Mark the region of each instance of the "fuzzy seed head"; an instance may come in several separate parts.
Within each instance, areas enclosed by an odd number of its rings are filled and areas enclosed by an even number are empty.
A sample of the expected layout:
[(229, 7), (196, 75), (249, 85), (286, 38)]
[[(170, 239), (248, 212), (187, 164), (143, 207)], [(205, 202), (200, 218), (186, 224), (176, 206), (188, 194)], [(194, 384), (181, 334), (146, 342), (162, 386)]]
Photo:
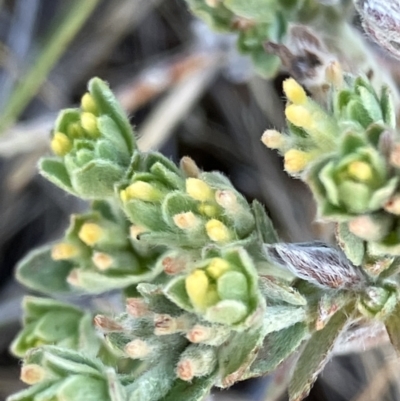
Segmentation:
[(287, 172), (291, 174), (295, 174), (300, 172), (305, 169), (310, 160), (310, 155), (303, 151), (296, 149), (290, 149), (285, 153), (284, 158), (284, 167)]
[(33, 385), (40, 382), (44, 380), (46, 376), (46, 372), (45, 369), (40, 366), (36, 364), (26, 364), (21, 368), (20, 379), (25, 383), (29, 385)]
[(70, 139), (64, 133), (60, 132), (56, 132), (53, 137), (51, 141), (51, 148), (54, 154), (61, 157), (66, 155), (72, 148), (72, 143)]
[(286, 79), (283, 83), (283, 89), (285, 93), (288, 100), (294, 104), (300, 105), (306, 103), (307, 99), (307, 95), (303, 87), (296, 81), (292, 78), (288, 78), (290, 79)]
[(280, 149), (284, 146), (286, 142), (286, 138), (283, 134), (276, 130), (266, 130), (263, 134), (261, 138), (261, 140), (265, 146), (269, 148), (270, 149)]
[(211, 201), (214, 199), (214, 192), (208, 184), (202, 180), (197, 178), (186, 178), (186, 191), (190, 197), (194, 199), (202, 202)]
[(52, 247), (51, 256), (53, 260), (67, 260), (75, 257), (79, 255), (79, 248), (76, 246), (72, 244), (64, 242), (62, 242), (57, 244)]
[(95, 223), (84, 223), (79, 231), (78, 236), (86, 245), (91, 246), (92, 246), (99, 242), (102, 238), (104, 234), (104, 232), (103, 228), (99, 225)]
[(232, 237), (230, 231), (227, 226), (226, 226), (220, 221), (216, 219), (210, 219), (206, 224), (205, 228), (208, 236), (211, 240), (219, 243), (223, 243), (228, 242), (231, 238)]

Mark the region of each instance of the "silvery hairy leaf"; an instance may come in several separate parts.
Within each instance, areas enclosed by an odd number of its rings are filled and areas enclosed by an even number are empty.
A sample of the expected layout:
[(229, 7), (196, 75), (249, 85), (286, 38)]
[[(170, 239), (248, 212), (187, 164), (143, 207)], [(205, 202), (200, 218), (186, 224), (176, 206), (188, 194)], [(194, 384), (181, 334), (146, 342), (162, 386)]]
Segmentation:
[(360, 287), (363, 283), (364, 279), (361, 273), (351, 262), (347, 260), (343, 253), (320, 242), (313, 243), (285, 244), (264, 244), (264, 251), (269, 259), (274, 263), (293, 273), (296, 277), (300, 278), (320, 287), (338, 289), (355, 289)]

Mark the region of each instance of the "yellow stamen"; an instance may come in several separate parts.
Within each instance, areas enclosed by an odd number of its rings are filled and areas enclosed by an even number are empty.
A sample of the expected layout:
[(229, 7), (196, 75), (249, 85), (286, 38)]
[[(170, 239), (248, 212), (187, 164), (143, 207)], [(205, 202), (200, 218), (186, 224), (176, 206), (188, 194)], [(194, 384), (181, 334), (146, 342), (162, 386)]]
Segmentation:
[(125, 192), (121, 191), (120, 193), (121, 199), (125, 202), (132, 199), (136, 199), (144, 201), (153, 202), (160, 201), (163, 196), (162, 192), (160, 191), (152, 185), (146, 182), (142, 181), (137, 181), (129, 185), (125, 190)]
[(230, 267), (229, 263), (225, 260), (221, 258), (213, 258), (210, 263), (206, 269), (207, 272), (212, 278), (217, 279), (221, 276), (227, 271), (228, 271)]
[(300, 150), (294, 149), (290, 149), (285, 153), (284, 158), (284, 166), (285, 170), (289, 173), (297, 173), (303, 170), (307, 165), (311, 159), (310, 154)]
[(196, 200), (203, 202), (213, 200), (214, 196), (214, 192), (212, 189), (207, 183), (200, 179), (194, 178), (186, 178), (186, 191), (190, 197)]
[(57, 244), (52, 247), (51, 256), (53, 260), (65, 260), (73, 258), (79, 255), (79, 248), (76, 246), (69, 243), (63, 242)]
[(263, 134), (261, 138), (261, 140), (265, 146), (271, 149), (278, 149), (282, 148), (285, 144), (286, 143), (286, 139), (284, 135), (278, 131), (274, 130), (266, 130)]
[(288, 121), (297, 126), (308, 130), (314, 128), (314, 121), (312, 115), (309, 110), (305, 107), (300, 105), (291, 104), (286, 107), (285, 112), (286, 117)]
[(95, 245), (103, 236), (104, 235), (104, 231), (102, 227), (95, 223), (84, 223), (81, 228), (78, 234), (78, 236), (86, 245), (91, 246)]
[(212, 219), (207, 222), (205, 227), (206, 229), (207, 234), (210, 239), (216, 242), (228, 242), (231, 238), (231, 234), (228, 228), (220, 221), (216, 219)]
[(355, 161), (351, 163), (347, 166), (347, 171), (351, 178), (363, 182), (370, 180), (373, 176), (373, 172), (371, 167), (368, 163), (360, 161)]
[(82, 98), (81, 101), (81, 107), (84, 112), (88, 112), (93, 114), (97, 114), (98, 112), (97, 106), (95, 101), (93, 97), (90, 93), (85, 93)]
[(289, 101), (293, 103), (298, 105), (306, 103), (307, 99), (307, 95), (305, 91), (301, 85), (296, 81), (292, 78), (288, 78), (290, 79), (286, 79), (283, 83), (283, 89)]
[(51, 148), (54, 153), (58, 156), (63, 156), (69, 152), (72, 148), (72, 143), (70, 139), (64, 133), (60, 132), (56, 132), (53, 137), (51, 141)]

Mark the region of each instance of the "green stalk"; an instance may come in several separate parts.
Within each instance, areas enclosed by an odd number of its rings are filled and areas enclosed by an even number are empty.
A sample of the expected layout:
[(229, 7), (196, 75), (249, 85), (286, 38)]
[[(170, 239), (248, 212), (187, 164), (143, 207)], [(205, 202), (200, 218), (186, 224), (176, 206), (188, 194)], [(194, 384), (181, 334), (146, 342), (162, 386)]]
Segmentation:
[(38, 91), (52, 68), (59, 59), (71, 41), (91, 14), (94, 9), (100, 0), (76, 0), (70, 8), (60, 23), (59, 27), (50, 37), (47, 43), (38, 57), (34, 62), (32, 66), (20, 80), (7, 103), (0, 117), (0, 135), (7, 128), (15, 122), (20, 114)]

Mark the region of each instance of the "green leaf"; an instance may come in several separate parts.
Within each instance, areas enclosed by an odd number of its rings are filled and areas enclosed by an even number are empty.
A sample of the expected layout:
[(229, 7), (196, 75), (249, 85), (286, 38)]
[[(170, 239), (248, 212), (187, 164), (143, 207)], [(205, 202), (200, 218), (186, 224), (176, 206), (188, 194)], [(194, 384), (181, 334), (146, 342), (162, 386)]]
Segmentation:
[(65, 379), (57, 391), (57, 399), (65, 401), (111, 401), (106, 381), (104, 380), (98, 379), (84, 375), (72, 375)]
[(350, 232), (347, 223), (339, 223), (337, 227), (336, 237), (339, 245), (348, 258), (353, 264), (357, 266), (361, 265), (364, 258), (365, 252), (365, 248), (364, 241)]
[(195, 311), (188, 296), (186, 291), (185, 282), (185, 277), (181, 276), (183, 277), (178, 277), (169, 281), (164, 290), (165, 296), (181, 308), (187, 311), (191, 312)]
[(118, 183), (123, 177), (125, 172), (123, 168), (111, 162), (103, 160), (94, 160), (91, 162), (87, 163), (84, 167), (70, 171), (72, 184), (74, 189), (79, 196), (85, 199), (103, 199), (114, 195), (114, 185)]
[(264, 318), (264, 334), (268, 334), (272, 332), (279, 331), (284, 329), (299, 322), (306, 321), (307, 317), (307, 313), (305, 308), (300, 307), (286, 306), (276, 305), (278, 306), (268, 306)]
[(396, 352), (400, 355), (400, 303), (397, 303), (397, 304), (393, 312), (387, 318), (385, 322), (386, 329), (389, 336), (391, 342)]
[(282, 301), (294, 305), (298, 306), (302, 306), (307, 304), (307, 300), (299, 293), (293, 288), (288, 285), (282, 280), (278, 278), (271, 276), (260, 275), (260, 284), (261, 290), (263, 294), (267, 299), (267, 304), (269, 299), (275, 301)]
[(234, 332), (232, 336), (223, 344), (220, 347), (218, 354), (218, 361), (220, 381), (217, 386), (228, 387), (237, 381), (241, 380), (247, 369), (253, 362), (257, 355), (257, 352), (264, 338), (264, 332), (262, 327), (257, 328), (241, 332)]
[(212, 374), (206, 377), (195, 378), (190, 382), (186, 382), (178, 379), (165, 397), (160, 399), (159, 401), (203, 401), (205, 396), (208, 395), (215, 381), (215, 374)]
[(67, 192), (73, 195), (78, 196), (76, 192), (72, 187), (72, 184), (67, 170), (63, 162), (58, 159), (54, 158), (42, 158), (39, 162), (39, 168), (40, 174), (55, 185)]
[(359, 92), (359, 95), (361, 99), (363, 105), (367, 111), (372, 120), (376, 122), (384, 120), (383, 119), (382, 113), (380, 105), (376, 96), (364, 87), (360, 87), (358, 88)]
[(333, 347), (336, 340), (346, 325), (349, 319), (349, 310), (340, 310), (333, 316), (322, 330), (315, 332), (307, 343), (296, 364), (289, 387), (289, 395), (290, 401), (299, 401), (307, 396), (312, 386), (328, 359), (329, 354)]
[(307, 325), (304, 323), (299, 323), (279, 331), (271, 333), (264, 338), (261, 349), (258, 353), (256, 358), (246, 373), (246, 378), (262, 376), (267, 374), (273, 371), (296, 350), (308, 335)]
[(245, 2), (238, 0), (225, 0), (224, 3), (225, 6), (239, 16), (245, 18), (258, 21), (263, 21), (272, 22), (275, 16), (277, 5), (275, 1), (271, 0), (249, 0)]
[(99, 78), (94, 78), (89, 81), (88, 86), (89, 91), (95, 100), (100, 109), (101, 114), (106, 114), (110, 116), (117, 125), (126, 143), (127, 149), (131, 154), (136, 146), (132, 128), (126, 115), (107, 84)]
[(391, 128), (395, 128), (396, 126), (396, 111), (393, 103), (390, 89), (386, 86), (383, 86), (382, 88), (380, 101), (384, 122), (390, 126)]
[(17, 266), (16, 275), (17, 280), (30, 289), (46, 294), (69, 293), (73, 292), (70, 286), (67, 282), (67, 278), (73, 267), (73, 263), (66, 261), (54, 261), (51, 257), (51, 245), (47, 245), (29, 253), (26, 257), (19, 262)]
[(259, 240), (263, 243), (275, 243), (279, 241), (278, 236), (269, 217), (268, 217), (262, 204), (255, 199), (252, 203), (252, 210), (255, 218), (256, 228)]

